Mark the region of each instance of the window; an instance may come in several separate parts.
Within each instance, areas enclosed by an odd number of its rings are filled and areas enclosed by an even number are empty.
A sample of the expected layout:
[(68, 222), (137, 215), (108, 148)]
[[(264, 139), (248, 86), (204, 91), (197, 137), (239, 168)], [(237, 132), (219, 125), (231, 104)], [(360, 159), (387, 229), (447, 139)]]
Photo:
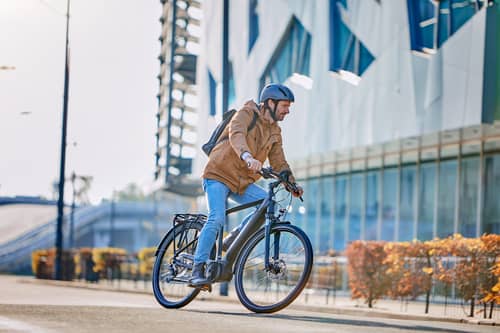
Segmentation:
[(476, 237), (476, 225), (477, 217), (478, 195), (479, 167), (479, 157), (469, 157), (467, 158), (463, 158), (461, 162), (460, 181), (460, 187), (459, 192), (460, 196), (459, 217), (458, 233), (462, 234), (465, 237)]
[[(291, 211), (290, 218), (294, 225), (298, 226), (300, 228), (305, 231), (306, 231), (307, 224), (306, 217), (306, 207), (304, 206), (305, 202), (301, 202), (300, 200), (292, 200), (291, 205)], [(302, 183), (306, 190), (307, 190), (306, 183), (306, 181), (302, 180), (298, 183)]]
[(401, 168), (401, 173), (400, 210), (399, 229), (398, 241), (409, 241), (413, 239), (413, 230), (415, 215), (415, 206), (414, 204), (416, 184), (416, 168), (413, 164), (409, 166), (405, 166)]
[(356, 174), (351, 174), (350, 200), (349, 207), (349, 215), (348, 240), (352, 241), (361, 239), (361, 223), (363, 211), (362, 212), (363, 202), (363, 179), (364, 175), (361, 173)]
[(283, 38), (274, 54), (270, 63), (266, 69), (261, 79), (261, 88), (267, 84), (272, 82), (277, 83), (282, 83), (295, 73), (309, 76), (311, 40), (311, 35), (303, 26), (297, 18), (293, 17), (290, 23), (284, 38)]
[(257, 13), (258, 4), (258, 0), (250, 0), (249, 3), (249, 36), (248, 49), (248, 53), (250, 53), (259, 35), (259, 17)]
[[(316, 252), (319, 247), (318, 241), (319, 231), (316, 225), (317, 209), (317, 200), (305, 200), (306, 210), (306, 222), (304, 226), (304, 230), (309, 236), (311, 240), (314, 251)], [(314, 193), (319, 197), (319, 181), (316, 177), (316, 179), (310, 179), (305, 182), (306, 190), (309, 193)]]
[(335, 251), (341, 251), (345, 249), (346, 243), (345, 235), (347, 218), (347, 176), (336, 176), (335, 179), (335, 215), (334, 238), (334, 242), (333, 246)]
[(362, 75), (375, 58), (367, 48), (349, 28), (347, 22), (347, 2), (344, 0), (330, 0), (330, 70), (335, 71), (348, 71), (360, 76)]
[(217, 84), (210, 70), (208, 70), (209, 89), (210, 103), (209, 115), (214, 116), (216, 115), (216, 88)]
[(498, 193), (500, 193), (500, 155), (486, 156), (485, 159), (484, 200), (483, 223), (481, 233), (489, 233), (500, 234), (500, 206), (498, 203)]
[(417, 229), (417, 239), (421, 241), (429, 240), (433, 239), (434, 221), (435, 193), (436, 169), (436, 163), (432, 162), (427, 163), (422, 163), (420, 167), (419, 180), (419, 209)]
[(334, 178), (332, 177), (322, 178), (321, 185), (321, 194), (319, 198), (321, 207), (320, 234), (319, 238), (320, 240), (320, 246), (319, 250), (321, 254), (326, 254), (328, 250), (332, 248), (331, 244), (331, 240), (332, 220), (334, 197)]
[(456, 184), (457, 170), (457, 160), (450, 160), (448, 161), (442, 161), (439, 166), (440, 170), (439, 175), (439, 191), (437, 203), (438, 205), (437, 230), (437, 236), (440, 238), (445, 238), (454, 234), (455, 207)]
[(365, 224), (365, 240), (377, 240), (377, 226), (378, 216), (379, 202), (378, 198), (379, 178), (379, 171), (372, 171), (367, 173), (366, 180), (366, 196), (365, 217), (366, 215)]
[(483, 0), (443, 0), (439, 1), (431, 0), (407, 0), (410, 29), (410, 33), (412, 48), (414, 50), (425, 52), (432, 52), (437, 49), (466, 22), (483, 6)]
[(381, 240), (390, 241), (394, 241), (395, 237), (395, 229), (397, 209), (397, 201), (398, 179), (398, 168), (390, 168), (388, 169), (384, 169), (383, 174), (383, 192), (382, 217)]

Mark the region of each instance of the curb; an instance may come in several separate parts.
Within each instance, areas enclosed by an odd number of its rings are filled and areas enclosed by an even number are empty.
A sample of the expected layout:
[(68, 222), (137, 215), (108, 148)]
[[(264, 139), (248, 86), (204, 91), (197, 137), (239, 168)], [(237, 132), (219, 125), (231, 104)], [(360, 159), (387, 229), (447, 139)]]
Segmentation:
[[(295, 304), (293, 303), (286, 308), (302, 311), (334, 314), (355, 316), (372, 317), (392, 319), (408, 320), (433, 321), (477, 325), (500, 326), (500, 322), (492, 319), (466, 318), (456, 318), (432, 316), (423, 314), (412, 314), (389, 312), (377, 309), (369, 309), (357, 307), (341, 307), (337, 306), (329, 307)], [(76, 288), (124, 293), (152, 295), (152, 290), (147, 290), (112, 287), (106, 285), (82, 282), (66, 281), (48, 280), (29, 278), (19, 278), (16, 282), (23, 283)], [(233, 303), (240, 303), (236, 297), (231, 297), (221, 296), (213, 294), (208, 297), (204, 294), (200, 294), (196, 299), (200, 301), (211, 301)]]

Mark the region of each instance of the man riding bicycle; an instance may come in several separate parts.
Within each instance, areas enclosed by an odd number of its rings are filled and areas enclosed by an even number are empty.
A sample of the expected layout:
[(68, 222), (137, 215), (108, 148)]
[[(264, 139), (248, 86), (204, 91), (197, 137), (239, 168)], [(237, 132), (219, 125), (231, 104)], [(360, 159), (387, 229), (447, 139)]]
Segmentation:
[[(279, 84), (269, 84), (262, 89), (258, 106), (254, 101), (248, 101), (235, 115), (222, 134), (220, 140), (211, 152), (203, 174), (203, 188), (206, 194), (208, 210), (208, 218), (199, 236), (198, 243), (194, 257), (194, 263), (190, 285), (194, 287), (198, 287), (211, 283), (205, 276), (205, 264), (214, 245), (219, 231), (225, 222), (226, 201), (228, 197), (240, 204), (244, 204), (266, 198), (267, 194), (265, 190), (254, 184), (260, 177), (259, 173), (265, 160), (268, 159), (271, 166), (276, 171), (289, 173), (289, 181), (295, 182), (284, 154), (282, 143), (281, 129), (276, 122), (284, 120), (294, 99), (292, 91), (286, 86)], [(224, 239), (223, 249), (227, 249), (249, 218), (249, 216)], [(302, 196), (304, 190), (298, 185), (296, 191), (291, 193), (296, 197)], [(254, 127), (250, 126), (254, 118), (254, 114), (258, 115)]]

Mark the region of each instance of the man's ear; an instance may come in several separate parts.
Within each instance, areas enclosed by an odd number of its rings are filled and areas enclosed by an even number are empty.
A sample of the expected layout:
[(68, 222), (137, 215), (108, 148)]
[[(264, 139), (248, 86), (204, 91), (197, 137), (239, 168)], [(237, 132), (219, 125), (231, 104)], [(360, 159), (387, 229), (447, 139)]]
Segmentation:
[(275, 106), (276, 102), (274, 100), (270, 99), (267, 101), (267, 102), (270, 109), (273, 110)]

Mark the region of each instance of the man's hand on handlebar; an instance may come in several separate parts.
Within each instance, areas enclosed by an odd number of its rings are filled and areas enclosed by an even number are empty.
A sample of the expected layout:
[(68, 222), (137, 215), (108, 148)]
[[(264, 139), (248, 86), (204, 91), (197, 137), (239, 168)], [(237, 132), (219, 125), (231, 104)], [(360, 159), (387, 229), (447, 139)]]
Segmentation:
[(288, 188), (287, 186), (287, 189), (293, 196), (297, 198), (301, 198), (304, 192), (303, 188), (300, 186), (295, 184), (294, 188)]
[(302, 196), (304, 192), (303, 188), (295, 183), (291, 183), (288, 178), (289, 174), (281, 173), (279, 174), (275, 172), (270, 168), (263, 168), (257, 172), (262, 175), (265, 178), (272, 178), (279, 179), (281, 182), (285, 187), (287, 191), (291, 193), (294, 197), (298, 198), (302, 201), (303, 201)]
[(253, 158), (253, 157), (250, 156), (245, 159), (245, 163), (246, 162), (248, 168), (253, 171), (256, 172), (260, 171), (262, 168), (262, 163), (258, 160)]

